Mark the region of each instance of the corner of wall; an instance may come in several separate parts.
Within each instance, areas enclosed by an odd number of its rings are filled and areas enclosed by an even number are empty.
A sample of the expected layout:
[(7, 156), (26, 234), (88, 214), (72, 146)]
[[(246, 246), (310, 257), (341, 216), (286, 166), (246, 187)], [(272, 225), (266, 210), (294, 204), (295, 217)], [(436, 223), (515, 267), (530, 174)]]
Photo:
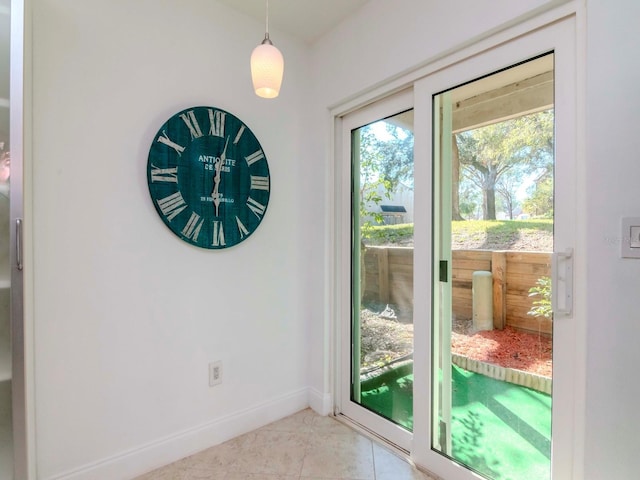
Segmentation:
[(325, 416), (332, 414), (332, 393), (324, 393), (324, 394), (313, 388), (309, 388), (309, 399), (308, 403), (310, 408), (320, 415)]

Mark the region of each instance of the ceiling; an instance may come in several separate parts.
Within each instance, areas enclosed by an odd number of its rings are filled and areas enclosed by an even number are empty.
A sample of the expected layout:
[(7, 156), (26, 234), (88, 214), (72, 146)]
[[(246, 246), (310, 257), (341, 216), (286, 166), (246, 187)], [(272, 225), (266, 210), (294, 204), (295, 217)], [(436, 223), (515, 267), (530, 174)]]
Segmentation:
[[(269, 24), (271, 28), (283, 31), (308, 43), (313, 42), (332, 29), (343, 20), (369, 1), (367, 0), (269, 0)], [(266, 6), (266, 0), (217, 0), (222, 3), (262, 22), (265, 22)]]

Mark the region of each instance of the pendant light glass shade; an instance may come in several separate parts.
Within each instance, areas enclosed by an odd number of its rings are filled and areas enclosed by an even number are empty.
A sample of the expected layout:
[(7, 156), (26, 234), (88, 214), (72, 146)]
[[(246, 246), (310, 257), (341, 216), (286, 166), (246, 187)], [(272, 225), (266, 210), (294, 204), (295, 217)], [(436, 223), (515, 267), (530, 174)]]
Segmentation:
[(254, 49), (251, 56), (251, 68), (253, 84), (256, 95), (265, 98), (273, 98), (278, 97), (282, 81), (284, 68), (284, 61), (281, 53), (270, 41), (267, 34), (263, 43)]
[(266, 2), (266, 30), (265, 37), (262, 43), (253, 50), (251, 57), (251, 66), (252, 78), (255, 94), (264, 98), (273, 98), (278, 97), (282, 81), (284, 68), (284, 61), (281, 52), (274, 46), (269, 37), (269, 31), (268, 26), (269, 14), (268, 0)]

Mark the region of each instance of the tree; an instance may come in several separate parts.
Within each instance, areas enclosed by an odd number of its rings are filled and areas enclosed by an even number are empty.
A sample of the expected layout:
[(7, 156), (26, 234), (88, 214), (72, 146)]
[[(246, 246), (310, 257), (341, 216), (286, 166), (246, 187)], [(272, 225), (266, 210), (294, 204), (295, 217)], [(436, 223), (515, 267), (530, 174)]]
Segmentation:
[(371, 204), (379, 205), (385, 198), (389, 198), (400, 183), (409, 188), (413, 188), (413, 132), (387, 121), (383, 121), (363, 127), (359, 130), (360, 134), (360, 209), (362, 215), (372, 215), (378, 218), (377, 214), (366, 207)]
[(452, 143), (452, 220), (457, 221), (464, 220), (461, 213), (460, 196), (460, 161), (457, 143), (454, 135), (453, 134)]
[(518, 190), (522, 183), (523, 174), (518, 167), (502, 175), (496, 184), (496, 191), (501, 198), (503, 207), (507, 214), (509, 219), (513, 220), (515, 210), (519, 204), (517, 197)]
[(530, 195), (523, 203), (523, 209), (533, 216), (540, 216), (553, 217), (553, 182), (552, 178), (548, 176), (544, 176), (541, 180), (534, 184), (529, 190)]
[(499, 181), (511, 172), (519, 171), (525, 174), (550, 171), (553, 163), (553, 110), (548, 110), (455, 134), (462, 171), (462, 176), (480, 188), (483, 194), (483, 219), (488, 220), (496, 220), (496, 192)]
[[(462, 220), (462, 215), (468, 219), (475, 219), (478, 208), (481, 204), (482, 200), (482, 195), (480, 189), (474, 184), (463, 178), (459, 183), (458, 210)], [(452, 220), (456, 220), (454, 217)]]
[[(412, 132), (387, 121), (383, 121), (361, 128), (361, 161), (366, 161), (368, 168), (377, 172), (379, 176), (383, 177), (390, 182), (391, 189), (396, 188), (399, 182), (413, 184), (413, 147), (414, 141)], [(382, 127), (373, 128), (377, 125), (382, 125)]]

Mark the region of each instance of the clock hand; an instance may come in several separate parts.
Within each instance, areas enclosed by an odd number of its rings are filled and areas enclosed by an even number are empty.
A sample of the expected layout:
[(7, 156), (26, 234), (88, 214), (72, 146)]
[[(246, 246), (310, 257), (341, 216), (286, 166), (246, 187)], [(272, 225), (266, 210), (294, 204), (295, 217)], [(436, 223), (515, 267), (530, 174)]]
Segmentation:
[(219, 217), (219, 206), (221, 202), (220, 197), (219, 188), (221, 177), (221, 170), (223, 165), (226, 161), (226, 153), (228, 145), (229, 137), (227, 137), (226, 141), (225, 146), (216, 165), (216, 173), (214, 177), (214, 188), (212, 194), (213, 201), (215, 208), (215, 215)]
[(229, 137), (227, 137), (223, 151), (220, 156), (220, 161), (224, 163), (226, 160), (226, 153), (228, 145), (229, 139)]
[[(220, 199), (219, 188), (220, 178), (217, 174), (214, 178), (214, 188), (212, 194), (213, 201), (215, 208), (215, 213), (216, 217), (219, 216), (219, 210)], [(215, 169), (218, 169), (217, 165)]]

